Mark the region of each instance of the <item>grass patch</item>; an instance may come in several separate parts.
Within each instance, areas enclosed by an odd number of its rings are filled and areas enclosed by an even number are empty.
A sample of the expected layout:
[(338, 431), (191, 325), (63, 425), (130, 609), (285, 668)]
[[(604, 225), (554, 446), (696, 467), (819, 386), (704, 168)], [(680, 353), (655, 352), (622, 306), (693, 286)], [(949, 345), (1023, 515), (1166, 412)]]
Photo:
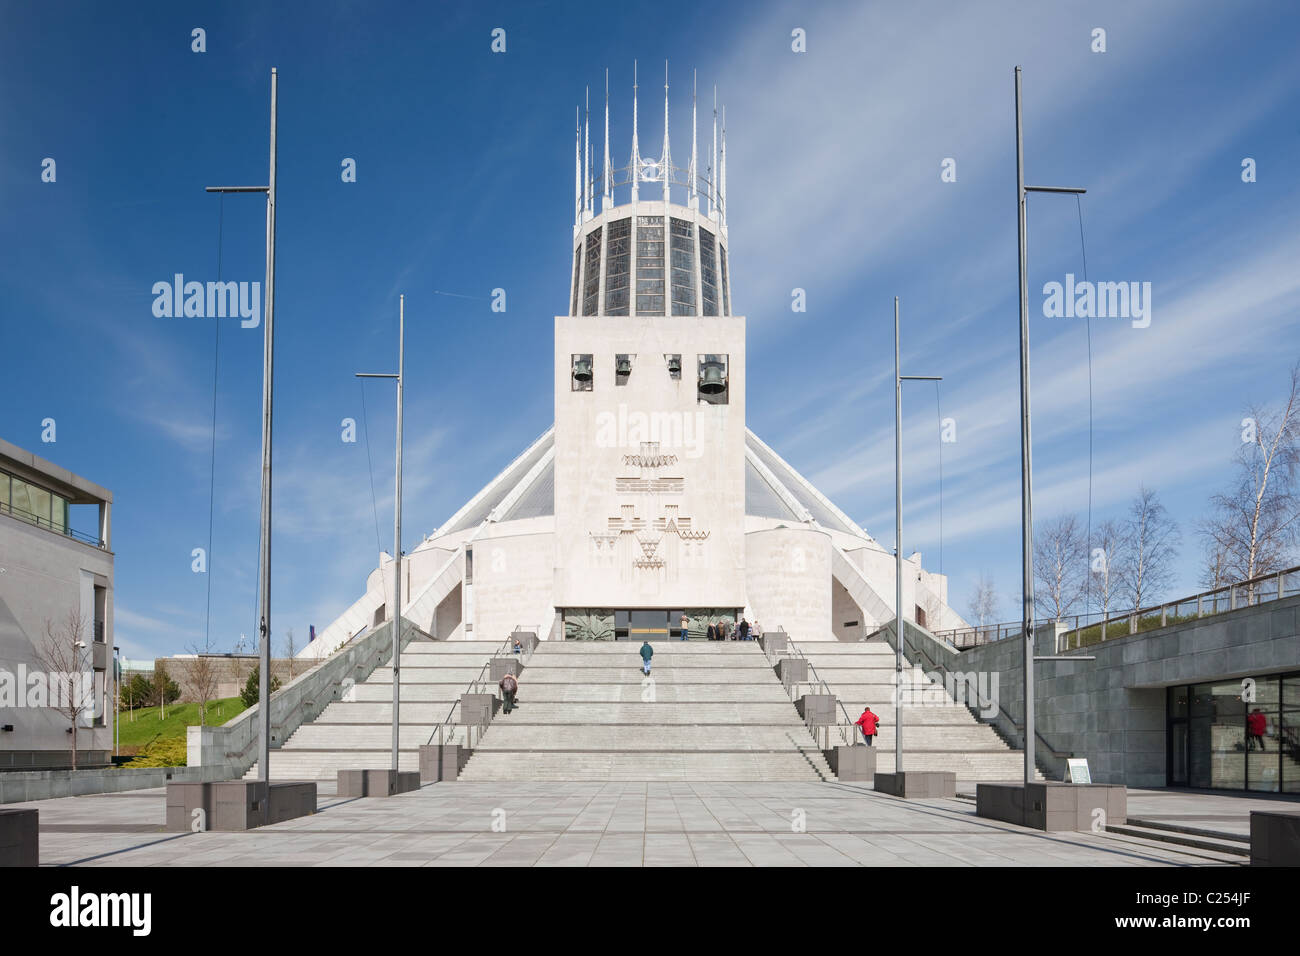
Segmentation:
[[(1157, 629), (1163, 626), (1169, 626), (1196, 619), (1196, 614), (1180, 615), (1168, 614), (1163, 625), (1159, 613), (1137, 618), (1135, 634)], [(1101, 624), (1099, 623), (1082, 629), (1069, 636), (1069, 649), (1094, 645), (1102, 642), (1102, 633)], [(1127, 620), (1118, 620), (1107, 623), (1106, 640), (1129, 636), (1129, 625)]]
[[(181, 703), (166, 706), (164, 719), (158, 707), (135, 708), (134, 712), (125, 710), (118, 713), (121, 753), (136, 755), (134, 759), (123, 766), (133, 767), (186, 766), (187, 727), (200, 724), (199, 705), (195, 703)], [(210, 702), (207, 709), (207, 726), (220, 726), (237, 716), (246, 709), (238, 696)]]

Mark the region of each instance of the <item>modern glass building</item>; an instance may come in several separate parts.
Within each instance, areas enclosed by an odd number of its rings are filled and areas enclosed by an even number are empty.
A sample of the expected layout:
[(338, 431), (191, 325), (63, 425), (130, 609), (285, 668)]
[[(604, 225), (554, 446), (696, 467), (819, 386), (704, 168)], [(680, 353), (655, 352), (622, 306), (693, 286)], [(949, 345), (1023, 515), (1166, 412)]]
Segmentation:
[(1167, 691), (1168, 735), (1168, 782), (1172, 786), (1300, 794), (1300, 670), (1287, 673), (1171, 687)]

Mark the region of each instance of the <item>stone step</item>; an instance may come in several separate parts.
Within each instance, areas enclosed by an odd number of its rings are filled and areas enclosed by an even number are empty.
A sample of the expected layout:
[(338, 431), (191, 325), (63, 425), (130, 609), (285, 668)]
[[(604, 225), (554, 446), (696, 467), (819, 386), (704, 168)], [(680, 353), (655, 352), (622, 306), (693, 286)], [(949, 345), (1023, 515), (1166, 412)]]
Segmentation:
[[(618, 667), (601, 667), (571, 668), (529, 666), (522, 674), (522, 682), (533, 683), (586, 684), (611, 683), (640, 683), (645, 677), (639, 665), (629, 665)], [(655, 664), (650, 675), (660, 682), (684, 684), (696, 683), (707, 684), (732, 683), (743, 684), (780, 685), (771, 669), (763, 668), (727, 669), (662, 666)]]
[[(660, 652), (688, 654), (764, 655), (760, 645), (754, 641), (727, 641), (723, 642), (658, 640), (650, 643), (657, 656)], [(588, 654), (637, 654), (642, 643), (634, 641), (543, 641), (538, 644), (537, 650), (549, 655)]]
[[(482, 665), (471, 667), (448, 667), (432, 665), (403, 665), (401, 675), (401, 684), (442, 683), (458, 683), (464, 686), (479, 678), (482, 671)], [(365, 683), (385, 683), (392, 687), (393, 669), (388, 666), (380, 666), (375, 669)]]
[[(280, 748), (281, 753), (299, 750), (347, 750), (391, 747), (392, 733), (391, 724), (325, 724), (314, 722), (302, 726)], [(428, 743), (435, 729), (435, 724), (409, 724), (404, 721), (400, 729), (400, 748), (415, 748)]]
[[(445, 702), (449, 704), (460, 699), (461, 695), (465, 692), (469, 682), (460, 682), (413, 684), (403, 681), (400, 690), (400, 699), (403, 704), (423, 702)], [(373, 702), (386, 701), (391, 704), (392, 696), (392, 684), (391, 678), (386, 682), (368, 682), (356, 685), (350, 690), (348, 695), (352, 700), (360, 702)]]
[[(338, 769), (387, 769), (391, 767), (391, 749), (320, 752), (314, 751), (288, 752), (276, 751), (272, 752), (270, 763), (274, 780), (336, 780)], [(417, 750), (401, 750), (399, 754), (399, 770), (419, 771), (419, 755)], [(259, 767), (257, 763), (244, 775), (244, 779), (257, 779)]]
[(560, 725), (532, 725), (512, 722), (513, 714), (497, 718), (481, 741), (478, 750), (580, 751), (725, 751), (732, 752), (798, 750), (819, 751), (810, 734), (798, 719), (785, 726), (687, 725), (666, 725), (630, 726), (602, 724)]
[(670, 780), (693, 781), (814, 781), (835, 779), (821, 755), (784, 752), (727, 753), (599, 753), (559, 752), (532, 754), (504, 751), (494, 752), (478, 749), (470, 759), (459, 779), (467, 781), (516, 780)]
[(684, 702), (664, 700), (648, 703), (635, 698), (624, 702), (561, 702), (542, 700), (531, 694), (526, 700), (522, 699), (518, 712), (505, 716), (499, 715), (497, 720), (536, 725), (574, 724), (579, 725), (614, 724), (654, 725), (664, 724), (681, 725), (803, 725), (789, 701), (777, 699), (770, 702)]

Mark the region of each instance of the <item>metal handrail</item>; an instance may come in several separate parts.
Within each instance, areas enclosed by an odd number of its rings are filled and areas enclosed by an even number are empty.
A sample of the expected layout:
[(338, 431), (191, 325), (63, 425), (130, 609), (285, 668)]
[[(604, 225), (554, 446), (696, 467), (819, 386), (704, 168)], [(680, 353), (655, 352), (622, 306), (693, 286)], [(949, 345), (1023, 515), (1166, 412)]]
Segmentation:
[(66, 520), (61, 526), (57, 525), (49, 518), (10, 504), (0, 504), (0, 514), (8, 514), (24, 522), (83, 542), (99, 548), (103, 548), (103, 539), (97, 535), (93, 536), (84, 532), (74, 530)]
[[(1158, 604), (1128, 609), (1119, 612), (1107, 611), (1062, 616), (1041, 622), (1070, 625), (1062, 635), (1062, 649), (1081, 646), (1077, 641), (1079, 631), (1101, 625), (1101, 641), (1138, 633), (1138, 621), (1160, 615), (1162, 627), (1167, 624), (1171, 616), (1176, 619), (1198, 618), (1281, 599), (1300, 592), (1300, 583), (1288, 588), (1287, 579), (1300, 573), (1300, 566), (1294, 566)], [(982, 626), (936, 630), (933, 634), (963, 649), (1019, 636), (1023, 633), (1023, 622), (1015, 621)], [(1114, 634), (1107, 635), (1108, 625), (1118, 625)], [(1184, 606), (1189, 613), (1180, 613)]]
[[(793, 703), (795, 699), (794, 687), (796, 683), (804, 683), (812, 687), (819, 687), (824, 694), (834, 698), (845, 719), (845, 724), (856, 728), (861, 733), (861, 728), (854, 724), (843, 703), (826, 682), (817, 672), (813, 664), (787, 635), (786, 646), (796, 659), (802, 660), (806, 665), (813, 680), (801, 682), (792, 682), (786, 689)], [(847, 735), (841, 725), (813, 725), (806, 714), (803, 721), (816, 742), (820, 742), (819, 728), (826, 728), (826, 746), (820, 749), (830, 749), (829, 727), (834, 726), (840, 727), (840, 738), (845, 745), (853, 745), (856, 741), (856, 736), (850, 731)], [(771, 664), (771, 657), (764, 647), (765, 656)], [(777, 634), (783, 630), (779, 628)]]
[[(912, 647), (916, 655), (924, 659), (930, 666), (931, 670), (946, 673), (949, 669), (918, 642), (912, 641)], [(1058, 750), (1042, 736), (1041, 732), (1036, 727), (1034, 736), (1039, 743), (1054, 756), (1059, 758), (1072, 756), (1074, 752), (1063, 752)], [(1002, 706), (999, 700), (994, 701), (1000, 714), (1023, 736), (1023, 721), (1019, 722)], [(909, 626), (916, 630), (916, 625), (905, 620), (904, 633), (904, 657), (907, 658), (907, 650), (906, 631)], [(973, 714), (976, 720), (998, 730), (995, 721), (985, 720), (977, 714)], [(893, 630), (895, 624), (891, 622), (880, 630)], [(968, 704), (967, 709), (972, 710)]]
[[(490, 670), (492, 663), (499, 658), (506, 657), (519, 661), (521, 667), (526, 657), (530, 658), (535, 647), (523, 651), (517, 657), (513, 651), (514, 631), (499, 648), (494, 651), (480, 670), (479, 674), (468, 684), (463, 694), (485, 692), (486, 687), (493, 686), (485, 676)], [(445, 720), (436, 725), (426, 744), (433, 745), (436, 736), (440, 745), (445, 745), (455, 726), (453, 719), (456, 709), (461, 704), (458, 698), (452, 705)], [(476, 728), (481, 732), (486, 728), (487, 724), (477, 725), (466, 724), (466, 747), (472, 749), (472, 731)]]

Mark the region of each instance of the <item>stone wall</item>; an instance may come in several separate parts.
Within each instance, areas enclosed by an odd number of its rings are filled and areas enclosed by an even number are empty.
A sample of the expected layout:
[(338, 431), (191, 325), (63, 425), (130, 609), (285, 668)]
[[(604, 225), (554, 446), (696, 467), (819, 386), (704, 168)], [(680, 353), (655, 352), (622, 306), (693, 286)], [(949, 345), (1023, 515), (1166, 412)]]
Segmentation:
[[(333, 701), (341, 699), (352, 684), (364, 681), (375, 668), (391, 658), (391, 623), (385, 625), (357, 640), (283, 687), (271, 697), (271, 749), (275, 749), (303, 723), (313, 720)], [(259, 703), (221, 727), (188, 727), (188, 763), (190, 767), (218, 768), (224, 775), (212, 779), (232, 779), (243, 775), (257, 761), (261, 726)], [(406, 627), (403, 636), (403, 647), (416, 632)]]
[[(1295, 669), (1300, 663), (1300, 635), (1297, 631), (1300, 597), (1293, 597), (1119, 638), (1065, 653), (1069, 658), (1095, 656), (1095, 661), (1038, 662), (1035, 674), (1036, 729), (1046, 743), (1039, 742), (1039, 768), (1061, 780), (1065, 756), (1087, 757), (1094, 782), (1163, 787), (1166, 782), (1166, 687), (1263, 675)], [(1020, 733), (1014, 726), (1023, 722), (1023, 644), (1014, 638), (981, 646), (958, 654), (931, 651), (946, 667), (968, 671), (998, 673), (1001, 712), (994, 723), (1020, 746)], [(1056, 655), (1056, 628), (1048, 624), (1036, 632), (1037, 655)], [(1043, 753), (1049, 745), (1057, 754)], [(908, 627), (909, 645), (914, 634)]]

